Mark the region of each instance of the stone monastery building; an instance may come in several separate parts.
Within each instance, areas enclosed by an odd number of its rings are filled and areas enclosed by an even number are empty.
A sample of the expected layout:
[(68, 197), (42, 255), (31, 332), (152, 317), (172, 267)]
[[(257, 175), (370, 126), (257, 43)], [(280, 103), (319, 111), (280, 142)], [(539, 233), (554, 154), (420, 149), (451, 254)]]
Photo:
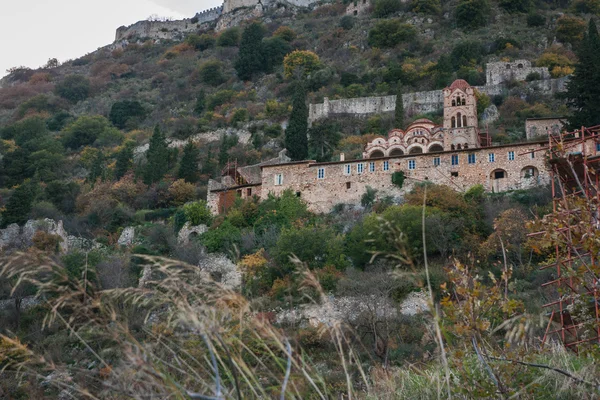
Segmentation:
[[(399, 197), (419, 182), (429, 182), (446, 185), (458, 191), (467, 191), (472, 185), (482, 184), (487, 191), (496, 192), (527, 188), (548, 183), (549, 177), (546, 168), (543, 148), (548, 144), (547, 139), (540, 137), (537, 141), (499, 146), (492, 146), (487, 136), (480, 133), (478, 126), (477, 107), (474, 90), (465, 80), (456, 80), (447, 88), (443, 90), (444, 102), (443, 126), (439, 126), (427, 119), (416, 120), (405, 129), (392, 129), (386, 137), (378, 137), (366, 145), (362, 159), (345, 161), (343, 153), (339, 161), (319, 163), (311, 160), (291, 162), (283, 153), (277, 158), (257, 165), (240, 168), (231, 165), (226, 168), (219, 182), (213, 180), (209, 182), (208, 204), (214, 214), (221, 213), (231, 206), (237, 197), (246, 198), (257, 196), (263, 200), (270, 194), (279, 195), (286, 190), (291, 190), (306, 201), (310, 209), (316, 212), (329, 212), (335, 204), (344, 203), (358, 204), (367, 187), (377, 189), (378, 195)], [(402, 188), (392, 182), (393, 173), (401, 173), (404, 177)]]

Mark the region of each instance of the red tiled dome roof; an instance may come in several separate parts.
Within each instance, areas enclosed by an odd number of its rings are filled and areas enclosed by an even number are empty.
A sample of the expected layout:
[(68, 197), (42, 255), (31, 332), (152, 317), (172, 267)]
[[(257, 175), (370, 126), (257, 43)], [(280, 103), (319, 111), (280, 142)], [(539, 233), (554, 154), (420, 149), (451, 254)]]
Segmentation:
[(453, 90), (454, 89), (459, 89), (464, 90), (470, 87), (470, 85), (465, 80), (461, 79), (457, 79), (451, 84), (449, 88)]
[(422, 119), (418, 119), (411, 123), (411, 125), (422, 123), (432, 124), (434, 123), (430, 120), (425, 118), (420, 118)]

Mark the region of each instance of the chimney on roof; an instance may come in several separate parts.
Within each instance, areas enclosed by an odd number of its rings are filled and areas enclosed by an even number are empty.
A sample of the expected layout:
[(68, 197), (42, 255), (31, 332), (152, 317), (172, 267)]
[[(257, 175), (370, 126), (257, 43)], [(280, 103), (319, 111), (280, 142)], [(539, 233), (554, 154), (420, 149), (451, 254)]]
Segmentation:
[(340, 161), (345, 161), (345, 155), (344, 153), (340, 153)]

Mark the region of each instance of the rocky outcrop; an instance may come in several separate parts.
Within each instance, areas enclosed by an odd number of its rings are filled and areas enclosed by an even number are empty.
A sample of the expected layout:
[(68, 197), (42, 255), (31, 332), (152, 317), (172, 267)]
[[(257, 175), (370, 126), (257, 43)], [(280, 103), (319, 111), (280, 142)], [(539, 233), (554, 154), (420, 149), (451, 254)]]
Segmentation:
[(276, 322), (286, 324), (292, 323), (297, 324), (303, 321), (314, 327), (321, 324), (332, 325), (338, 322), (354, 322), (364, 312), (371, 312), (374, 307), (378, 318), (392, 318), (399, 315), (413, 316), (426, 311), (429, 309), (426, 292), (415, 292), (409, 294), (401, 303), (397, 308), (390, 299), (378, 297), (374, 295), (370, 296), (350, 297), (330, 297), (322, 304), (309, 304), (300, 306), (294, 309), (281, 311), (277, 313)]
[(483, 125), (485, 125), (496, 121), (500, 116), (499, 112), (496, 106), (492, 104), (493, 105), (491, 105), (485, 109), (481, 116), (481, 121)]
[[(221, 140), (222, 136), (231, 136), (236, 135), (240, 144), (247, 144), (250, 142), (252, 134), (246, 129), (224, 128), (213, 131), (195, 134), (184, 140), (176, 139), (171, 138), (167, 139), (168, 147), (173, 148), (182, 148), (190, 142), (195, 143), (209, 143)], [(145, 144), (137, 147), (134, 150), (134, 157), (137, 158), (144, 154), (149, 149), (149, 144)]]
[(178, 234), (178, 244), (182, 244), (184, 245), (189, 243), (190, 239), (194, 236), (199, 236), (203, 234), (208, 231), (208, 227), (205, 225), (201, 225), (191, 226), (190, 222), (186, 222), (184, 226), (181, 229)]
[(0, 229), (0, 251), (4, 251), (12, 249), (23, 249), (32, 246), (34, 235), (39, 231), (58, 236), (61, 239), (59, 245), (60, 251), (64, 253), (73, 250), (90, 250), (102, 247), (103, 246), (95, 241), (70, 235), (66, 231), (61, 220), (57, 221), (48, 218), (41, 220), (28, 220), (22, 228), (16, 224), (12, 224), (4, 229)]
[(135, 228), (133, 227), (126, 227), (122, 232), (118, 240), (118, 244), (122, 246), (129, 246), (134, 243), (135, 237)]

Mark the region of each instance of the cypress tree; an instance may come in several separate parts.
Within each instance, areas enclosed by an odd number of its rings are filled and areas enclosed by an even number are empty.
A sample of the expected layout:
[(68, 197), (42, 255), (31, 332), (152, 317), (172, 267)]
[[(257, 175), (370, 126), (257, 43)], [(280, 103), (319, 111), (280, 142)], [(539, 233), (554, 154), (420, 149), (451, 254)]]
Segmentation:
[(285, 145), (289, 156), (294, 160), (302, 160), (308, 158), (308, 138), (307, 136), (309, 111), (306, 102), (306, 93), (303, 84), (297, 81), (292, 103), (292, 109), (288, 126), (285, 132)]
[(394, 127), (400, 129), (404, 129), (404, 110), (402, 96), (402, 86), (400, 82), (398, 82), (397, 89), (395, 109), (395, 116)]
[(588, 127), (594, 126), (600, 124), (600, 37), (596, 25), (592, 19), (589, 20), (588, 31), (584, 36), (577, 53), (579, 62), (575, 65), (575, 70), (568, 83), (566, 96), (568, 105), (573, 108), (573, 113), (568, 119), (568, 128), (572, 130), (579, 129), (583, 126)]
[(160, 181), (166, 173), (168, 169), (168, 158), (169, 154), (165, 136), (161, 132), (157, 124), (155, 128), (149, 144), (149, 148), (147, 152), (147, 161), (144, 173), (144, 182), (148, 185)]
[(201, 115), (204, 110), (205, 110), (206, 100), (206, 95), (204, 91), (205, 90), (201, 90), (198, 95), (196, 101), (194, 109), (194, 111), (197, 115)]
[(97, 179), (100, 178), (103, 180), (104, 176), (105, 162), (104, 154), (99, 150), (92, 163), (89, 174), (88, 173), (87, 181), (94, 185)]
[(192, 142), (188, 142), (184, 148), (182, 159), (181, 159), (178, 172), (178, 178), (183, 179), (188, 182), (195, 183), (198, 177), (198, 150)]
[(264, 34), (264, 27), (260, 24), (255, 22), (244, 29), (240, 45), (238, 58), (235, 63), (235, 68), (240, 79), (246, 81), (251, 79), (253, 74), (263, 71), (267, 67), (263, 49), (263, 45), (262, 41)]
[(133, 165), (133, 155), (134, 141), (128, 141), (118, 153), (116, 157), (115, 176), (117, 180), (121, 179)]

